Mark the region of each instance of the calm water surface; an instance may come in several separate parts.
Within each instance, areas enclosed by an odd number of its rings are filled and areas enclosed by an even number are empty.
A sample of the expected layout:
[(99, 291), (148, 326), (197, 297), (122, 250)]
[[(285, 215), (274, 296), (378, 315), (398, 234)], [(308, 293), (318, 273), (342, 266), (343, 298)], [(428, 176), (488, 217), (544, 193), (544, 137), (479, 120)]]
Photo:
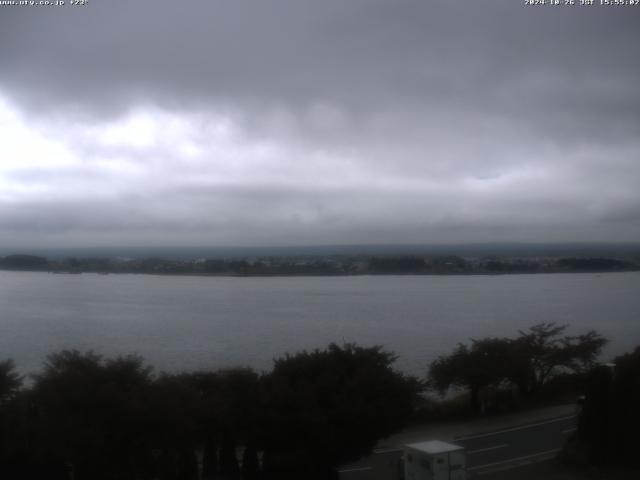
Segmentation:
[(323, 347), (330, 342), (356, 342), (363, 345), (381, 344), (400, 355), (396, 366), (409, 373), (422, 374), (435, 356), (448, 352), (460, 341), (487, 336), (511, 336), (536, 322), (549, 321), (570, 324), (573, 333), (595, 328), (611, 340), (604, 357), (627, 351), (640, 344), (640, 273), (507, 275), (503, 276), (395, 276), (246, 278), (126, 275), (56, 275), (44, 273), (0, 272), (0, 360), (11, 356), (23, 372), (37, 372), (47, 354), (66, 348), (89, 349), (108, 355), (138, 353), (159, 370), (173, 371), (246, 365), (259, 369), (270, 369), (273, 359), (287, 352)]

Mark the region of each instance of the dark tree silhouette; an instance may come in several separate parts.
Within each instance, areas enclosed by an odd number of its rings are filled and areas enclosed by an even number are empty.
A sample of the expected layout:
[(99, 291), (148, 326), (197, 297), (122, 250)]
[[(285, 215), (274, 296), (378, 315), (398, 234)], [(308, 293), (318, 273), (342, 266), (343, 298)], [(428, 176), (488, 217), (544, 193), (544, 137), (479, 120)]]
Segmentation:
[(237, 445), (255, 445), (260, 431), (263, 405), (261, 400), (259, 376), (252, 370), (247, 368), (237, 368), (208, 372), (199, 372), (182, 376), (197, 393), (199, 406), (192, 412), (196, 419), (198, 441), (203, 447), (203, 477), (214, 478), (218, 475), (227, 478), (237, 478), (240, 471), (238, 459), (235, 455)]
[(468, 388), (470, 395), (470, 408), (472, 412), (477, 413), (481, 411), (480, 392), (482, 388), (491, 385), (497, 385), (512, 375), (514, 366), (510, 361), (513, 355), (512, 343), (509, 339), (501, 338), (489, 338), (480, 340), (472, 340), (470, 348), (463, 344), (459, 344), (452, 354), (440, 357), (431, 364), (429, 372), (429, 384), (443, 394), (452, 386)]
[(23, 378), (15, 370), (15, 365), (12, 359), (8, 359), (0, 363), (0, 406), (14, 396), (19, 390), (22, 385)]
[(139, 357), (128, 357), (106, 360), (91, 352), (64, 351), (48, 357), (43, 373), (36, 376), (32, 396), (34, 404), (33, 427), (36, 433), (32, 449), (71, 466), (76, 480), (111, 478), (135, 478), (142, 472), (147, 471), (150, 460), (146, 428), (147, 391), (150, 381), (150, 368), (144, 366)]
[(416, 379), (402, 375), (391, 368), (396, 356), (380, 347), (365, 348), (350, 344), (342, 346), (331, 344), (327, 349), (288, 355), (277, 360), (271, 374), (264, 379), (267, 401), (267, 426), (264, 441), (266, 476), (270, 478), (330, 478), (339, 464), (354, 460), (371, 451), (378, 440), (401, 428), (412, 411), (421, 385)]
[(475, 414), (481, 410), (480, 393), (483, 388), (491, 385), (498, 386), (504, 383), (515, 385), (522, 394), (528, 396), (534, 395), (552, 378), (561, 373), (585, 373), (594, 363), (606, 341), (603, 337), (594, 331), (575, 336), (561, 336), (567, 328), (553, 323), (543, 323), (532, 326), (529, 330), (520, 332), (520, 336), (515, 339), (501, 338), (489, 338), (471, 341), (471, 347), (460, 343), (451, 354), (441, 356), (431, 364), (428, 376), (430, 385), (443, 394), (452, 386), (467, 388), (470, 394), (470, 407)]
[(640, 350), (639, 346), (633, 352), (617, 357), (613, 364), (596, 367), (590, 372), (587, 385), (586, 398), (578, 423), (578, 435), (588, 459), (592, 464), (600, 466), (610, 465), (640, 467), (640, 457), (638, 457), (638, 448), (637, 433), (640, 429)]
[(527, 394), (534, 394), (550, 379), (555, 375), (562, 372), (587, 372), (594, 364), (607, 340), (593, 330), (581, 335), (573, 336), (562, 335), (568, 326), (549, 322), (536, 324), (525, 331), (520, 331), (520, 337), (515, 340), (515, 352), (518, 356), (517, 361), (519, 366), (525, 369), (520, 371), (517, 381), (520, 390)]
[(251, 442), (247, 444), (243, 453), (242, 464), (242, 480), (260, 480), (260, 469), (259, 465), (258, 454), (255, 444)]

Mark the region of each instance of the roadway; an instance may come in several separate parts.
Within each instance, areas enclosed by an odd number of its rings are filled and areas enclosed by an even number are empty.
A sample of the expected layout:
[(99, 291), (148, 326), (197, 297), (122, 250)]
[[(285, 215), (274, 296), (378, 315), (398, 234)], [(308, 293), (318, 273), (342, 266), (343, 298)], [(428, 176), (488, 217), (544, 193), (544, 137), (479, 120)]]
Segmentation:
[[(463, 446), (467, 454), (467, 466), (468, 478), (476, 478), (491, 479), (491, 474), (535, 462), (550, 460), (559, 452), (568, 437), (575, 429), (576, 418), (574, 414), (561, 417), (543, 420), (525, 425), (511, 427), (493, 431), (458, 437), (452, 439), (427, 437), (423, 440), (439, 439)], [(373, 455), (340, 470), (340, 480), (397, 480), (401, 479), (398, 466), (401, 460), (402, 451), (399, 447), (375, 451)]]
[(560, 450), (568, 437), (575, 429), (576, 416), (568, 416), (527, 425), (509, 428), (493, 432), (480, 434), (454, 439), (453, 443), (464, 446), (467, 454), (467, 471), (476, 473), (480, 475), (536, 461), (553, 458)]

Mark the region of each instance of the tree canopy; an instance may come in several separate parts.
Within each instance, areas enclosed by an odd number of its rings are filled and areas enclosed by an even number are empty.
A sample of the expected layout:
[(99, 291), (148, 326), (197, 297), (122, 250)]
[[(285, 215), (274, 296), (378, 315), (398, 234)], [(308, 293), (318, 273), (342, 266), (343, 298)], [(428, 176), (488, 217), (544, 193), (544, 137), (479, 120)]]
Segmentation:
[(573, 336), (563, 335), (567, 326), (549, 322), (534, 325), (526, 331), (520, 331), (520, 337), (515, 340), (515, 351), (519, 358), (518, 364), (524, 369), (517, 381), (522, 392), (529, 393), (534, 393), (555, 375), (562, 371), (579, 372), (583, 373), (592, 367), (607, 340), (595, 331), (591, 330), (584, 334)]
[(37, 375), (31, 396), (34, 410), (32, 424), (35, 433), (33, 442), (46, 457), (73, 465), (75, 477), (79, 479), (90, 478), (111, 478), (117, 474), (132, 474), (137, 470), (143, 470), (150, 460), (148, 456), (149, 450), (143, 446), (149, 439), (147, 435), (149, 404), (148, 388), (151, 381), (151, 368), (144, 366), (141, 358), (133, 356), (106, 360), (92, 352), (64, 351), (49, 356), (41, 374)]
[(479, 394), (481, 389), (489, 385), (498, 385), (510, 376), (513, 365), (508, 361), (513, 355), (513, 345), (509, 339), (501, 338), (488, 338), (479, 340), (472, 340), (470, 347), (460, 343), (450, 355), (440, 357), (431, 364), (429, 372), (429, 384), (443, 395), (451, 386), (469, 388), (471, 408), (475, 412), (480, 411)]
[(378, 346), (366, 348), (350, 344), (340, 346), (332, 343), (327, 349), (301, 353), (276, 360), (274, 370), (265, 380), (269, 417), (269, 434), (265, 439), (265, 454), (270, 459), (286, 459), (293, 467), (289, 473), (281, 468), (271, 474), (276, 478), (327, 478), (328, 472), (339, 464), (354, 460), (371, 451), (378, 440), (401, 428), (412, 411), (420, 388), (419, 380), (401, 374), (393, 370), (394, 355)]
[(412, 411), (421, 385), (416, 379), (396, 372), (392, 367), (395, 356), (381, 348), (331, 344), (325, 349), (288, 355), (276, 360), (272, 371), (261, 375), (248, 368), (243, 368), (157, 375), (137, 356), (106, 358), (92, 352), (64, 351), (50, 355), (31, 386), (22, 390), (12, 362), (0, 363), (0, 386), (4, 403), (0, 402), (0, 477), (67, 479), (71, 473), (76, 480), (219, 480), (258, 480), (295, 478), (326, 479), (335, 474), (335, 467), (369, 452), (379, 439), (401, 428)]
[(16, 394), (21, 387), (23, 378), (16, 372), (14, 362), (10, 359), (0, 362), (0, 404), (6, 401)]
[(443, 393), (452, 386), (466, 388), (470, 391), (470, 408), (476, 412), (480, 410), (479, 393), (483, 387), (509, 384), (515, 386), (522, 395), (530, 396), (535, 394), (552, 378), (561, 373), (571, 372), (576, 373), (585, 372), (593, 365), (606, 341), (602, 336), (593, 330), (577, 336), (563, 335), (567, 327), (550, 322), (537, 324), (524, 331), (520, 331), (518, 338), (488, 338), (472, 341), (470, 346), (459, 344), (451, 354), (440, 356), (430, 366), (428, 375), (430, 386)]
[(590, 371), (587, 384), (586, 399), (578, 423), (578, 438), (589, 462), (598, 466), (616, 465), (640, 468), (640, 458), (637, 453), (637, 436), (640, 426), (640, 347), (636, 347), (633, 352), (616, 357), (612, 364), (597, 366)]

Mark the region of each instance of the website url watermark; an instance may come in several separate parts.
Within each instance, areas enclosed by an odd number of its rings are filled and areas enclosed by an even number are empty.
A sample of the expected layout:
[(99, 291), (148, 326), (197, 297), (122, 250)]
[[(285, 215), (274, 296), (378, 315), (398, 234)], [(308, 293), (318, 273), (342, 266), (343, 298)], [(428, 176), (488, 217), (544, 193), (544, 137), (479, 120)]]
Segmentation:
[(89, 4), (89, 0), (0, 0), (0, 7), (5, 6), (22, 6), (26, 7), (43, 6), (85, 6)]

